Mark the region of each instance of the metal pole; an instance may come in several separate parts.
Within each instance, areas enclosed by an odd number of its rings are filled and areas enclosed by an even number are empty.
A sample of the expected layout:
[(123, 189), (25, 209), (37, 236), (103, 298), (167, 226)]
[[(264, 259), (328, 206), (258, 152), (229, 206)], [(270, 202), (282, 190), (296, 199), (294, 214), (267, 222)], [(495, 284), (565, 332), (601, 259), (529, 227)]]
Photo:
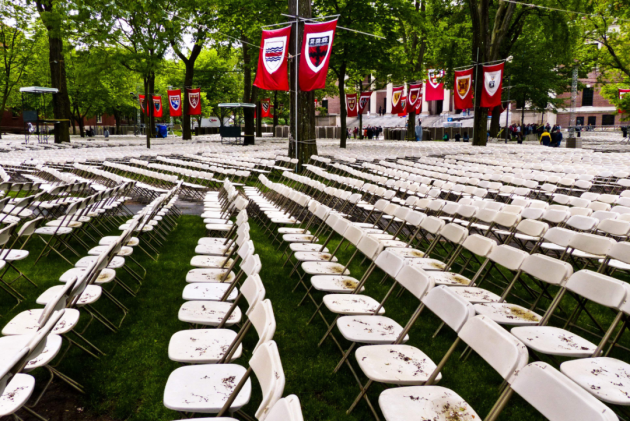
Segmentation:
[[(295, 63), (295, 129), (294, 133), (295, 139), (295, 158), (299, 160), (298, 155), (298, 98), (299, 87), (298, 76), (299, 38), (299, 0), (296, 0), (296, 28), (295, 35), (296, 39), (295, 44), (295, 53), (294, 57)], [(295, 173), (297, 174), (298, 170), (299, 163), (300, 162), (296, 163)]]
[(473, 111), (475, 114), (473, 118), (473, 120), (472, 141), (474, 142), (475, 136), (475, 120), (477, 111), (476, 107), (477, 101), (477, 96), (476, 87), (478, 82), (479, 52), (479, 46), (477, 49), (477, 55), (475, 67), (475, 74), (474, 95), (474, 106)]
[(509, 85), (510, 81), (510, 77), (508, 76), (507, 80), (508, 84), (508, 97), (507, 101), (506, 120), (506, 125), (505, 142), (507, 145), (508, 137), (508, 127), (509, 121), (510, 101), (510, 93), (511, 85)]

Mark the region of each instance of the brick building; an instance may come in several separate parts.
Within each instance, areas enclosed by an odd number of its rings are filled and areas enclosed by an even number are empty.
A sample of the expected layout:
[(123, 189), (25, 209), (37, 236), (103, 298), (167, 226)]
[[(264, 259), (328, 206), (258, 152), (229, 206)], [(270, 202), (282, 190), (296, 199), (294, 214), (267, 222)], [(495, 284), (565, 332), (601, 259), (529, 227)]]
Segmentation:
[[(621, 117), (618, 113), (616, 107), (607, 100), (601, 96), (601, 85), (598, 84), (596, 72), (591, 72), (586, 79), (580, 79), (580, 83), (585, 87), (577, 92), (576, 107), (576, 124), (596, 126), (613, 126), (621, 124)], [(559, 98), (565, 98), (566, 108), (558, 110), (557, 123), (564, 127), (568, 127), (570, 119), (570, 101), (571, 93), (569, 92), (559, 96)]]

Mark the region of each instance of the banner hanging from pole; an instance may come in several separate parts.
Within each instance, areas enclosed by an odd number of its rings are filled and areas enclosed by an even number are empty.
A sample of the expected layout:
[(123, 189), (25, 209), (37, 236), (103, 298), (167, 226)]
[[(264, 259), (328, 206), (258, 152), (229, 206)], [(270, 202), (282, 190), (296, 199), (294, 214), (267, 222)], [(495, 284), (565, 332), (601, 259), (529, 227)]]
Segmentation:
[(171, 117), (182, 117), (181, 96), (181, 90), (167, 90), (169, 109), (169, 113)]
[(357, 98), (357, 94), (346, 94), (347, 118), (348, 117), (357, 117), (358, 115)]
[(145, 109), (145, 95), (138, 94), (139, 102), (141, 108), (141, 112), (144, 114), (146, 114)]
[(418, 106), (419, 102), (421, 107), (422, 100), (422, 82), (417, 84), (410, 84), (408, 89), (406, 105), (406, 112), (412, 112), (416, 113)]
[(261, 114), (262, 118), (266, 118), (271, 117), (271, 111), (270, 113), (271, 103), (270, 98), (266, 98), (262, 100), (261, 101), (261, 110), (262, 110)]
[(289, 91), (289, 86), (287, 66), (288, 50), (291, 31), (291, 26), (276, 30), (262, 31), (261, 47), (261, 51), (259, 55), (258, 68), (254, 85), (262, 89), (276, 91)]
[(402, 103), (403, 91), (404, 87), (403, 86), (399, 86), (397, 87), (393, 87), (392, 92), (391, 104), (392, 106), (391, 110), (391, 114), (398, 114), (402, 112)]
[(359, 104), (358, 109), (359, 113), (363, 114), (367, 111), (369, 107), (368, 107), (372, 93), (373, 92), (361, 92), (360, 95), (359, 100)]
[(153, 96), (154, 113), (154, 117), (160, 118), (163, 117), (163, 113), (162, 102), (161, 96)]
[(493, 108), (501, 104), (502, 87), (502, 83), (504, 67), (504, 62), (496, 65), (483, 66), (483, 86), (480, 104), (481, 107), (489, 108)]
[(309, 91), (325, 88), (329, 62), (333, 44), (335, 32), (337, 24), (337, 20), (320, 23), (304, 23), (304, 34), (300, 59), (299, 64), (299, 82), (300, 90), (305, 91)]
[[(618, 89), (618, 96), (620, 100), (629, 92), (630, 92), (630, 89), (620, 89), (622, 88)], [(618, 113), (627, 113), (627, 111), (619, 109), (618, 108)]]
[(400, 117), (406, 117), (407, 115), (407, 97), (405, 96), (403, 96), (400, 102), (401, 102), (401, 107), (402, 111), (397, 115)]
[(461, 110), (471, 108), (473, 107), (473, 68), (460, 71), (455, 71), (455, 80), (454, 84), (455, 88), (455, 93), (454, 98), (455, 108)]
[(444, 83), (441, 81), (444, 76), (444, 71), (436, 69), (429, 69), (425, 95), (427, 101), (444, 100)]
[(200, 88), (194, 89), (188, 89), (187, 87), (186, 91), (188, 99), (189, 104), (188, 115), (201, 115), (201, 105), (200, 92)]

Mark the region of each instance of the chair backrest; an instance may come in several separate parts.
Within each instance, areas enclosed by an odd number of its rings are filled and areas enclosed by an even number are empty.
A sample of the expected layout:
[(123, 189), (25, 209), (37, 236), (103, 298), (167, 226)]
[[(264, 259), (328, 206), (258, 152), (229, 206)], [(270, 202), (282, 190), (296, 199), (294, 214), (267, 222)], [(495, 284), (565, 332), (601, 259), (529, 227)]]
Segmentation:
[(611, 219), (602, 219), (597, 226), (597, 229), (607, 234), (615, 236), (621, 236), (625, 237), (629, 235), (630, 231), (630, 222), (621, 220)]
[(494, 221), (497, 225), (504, 227), (510, 228), (516, 225), (521, 221), (522, 215), (508, 212), (501, 211), (496, 214)]
[(470, 318), (474, 317), (475, 314), (474, 305), (457, 294), (449, 287), (442, 285), (429, 290), (428, 294), (422, 298), (422, 302), (437, 316), (447, 325), (456, 332), (460, 331)]
[(420, 268), (405, 264), (395, 277), (396, 281), (404, 287), (408, 291), (420, 300), (435, 286), (434, 281)]
[(265, 421), (304, 421), (300, 404), (298, 397), (295, 395), (290, 395), (277, 401), (275, 405), (271, 409), (265, 419)]
[(465, 240), (468, 235), (468, 230), (460, 225), (453, 223), (449, 223), (442, 228), (439, 232), (440, 236), (455, 244), (461, 244)]
[(385, 250), (379, 254), (375, 261), (376, 266), (377, 266), (391, 277), (395, 278), (405, 264), (405, 259), (402, 257), (389, 251)]
[(68, 300), (68, 296), (69, 292), (73, 287), (77, 280), (75, 279), (66, 282), (56, 295), (48, 301), (41, 314), (38, 320), (38, 325), (40, 328), (45, 325), (55, 312), (60, 311), (66, 307)]
[(482, 236), (478, 234), (474, 234), (467, 237), (462, 244), (462, 247), (474, 254), (483, 257), (487, 257), (497, 245), (496, 241), (492, 239)]
[(421, 224), (421, 228), (426, 231), (434, 235), (438, 233), (442, 228), (445, 224), (445, 221), (439, 218), (432, 216), (424, 218)]
[(567, 377), (552, 366), (544, 362), (534, 362), (522, 368), (508, 380), (512, 389), (521, 397), (536, 409), (549, 421), (615, 421), (619, 419), (613, 411), (576, 383)]
[(258, 333), (259, 339), (253, 352), (262, 344), (273, 339), (276, 328), (276, 322), (271, 302), (269, 299), (265, 299), (256, 303), (248, 313), (248, 318)]
[(584, 231), (592, 231), (596, 226), (599, 221), (598, 219), (592, 217), (579, 215), (573, 215), (566, 221), (566, 226), (577, 230)]
[(569, 242), (569, 247), (580, 251), (597, 255), (605, 256), (616, 242), (613, 239), (594, 234), (580, 233), (576, 233)]
[(377, 240), (373, 238), (365, 235), (357, 245), (357, 247), (361, 253), (365, 255), (368, 259), (372, 260), (381, 253), (383, 249), (383, 245)]
[(282, 396), (285, 384), (285, 377), (277, 345), (274, 341), (269, 341), (259, 346), (248, 363), (252, 368), (261, 387), (262, 395), (262, 401), (255, 414), (256, 418), (261, 421), (267, 417), (271, 409)]
[(499, 245), (492, 250), (488, 257), (491, 261), (512, 271), (516, 271), (520, 269), (521, 266), (529, 254), (523, 250), (507, 245)]
[(624, 302), (627, 297), (627, 284), (624, 282), (606, 275), (587, 270), (580, 270), (572, 275), (566, 283), (566, 288), (571, 291), (591, 301), (610, 308), (619, 308)]
[(528, 364), (528, 354), (527, 347), (520, 341), (497, 323), (485, 316), (480, 315), (472, 318), (463, 326), (458, 335), (466, 344), (478, 354), (504, 378), (509, 381), (514, 375), (516, 371)]
[(410, 225), (417, 227), (421, 224), (422, 220), (427, 217), (427, 215), (421, 212), (416, 211), (412, 211), (407, 214), (407, 215), (405, 219), (405, 222)]
[(527, 257), (520, 268), (524, 272), (542, 281), (550, 284), (563, 286), (567, 280), (573, 273), (573, 268), (571, 264), (542, 254), (535, 254)]
[(258, 274), (246, 277), (248, 278), (243, 282), (240, 291), (248, 302), (249, 308), (246, 314), (249, 314), (255, 304), (264, 298), (266, 292), (263, 284)]
[(355, 246), (357, 246), (361, 240), (366, 235), (365, 231), (361, 228), (353, 225), (349, 223), (348, 227), (342, 235), (347, 240)]
[(559, 246), (567, 248), (573, 236), (577, 234), (576, 232), (565, 228), (553, 227), (547, 231), (544, 235), (544, 239)]
[(258, 274), (262, 268), (261, 261), (259, 255), (255, 254), (251, 254), (244, 259), (240, 267), (247, 276)]

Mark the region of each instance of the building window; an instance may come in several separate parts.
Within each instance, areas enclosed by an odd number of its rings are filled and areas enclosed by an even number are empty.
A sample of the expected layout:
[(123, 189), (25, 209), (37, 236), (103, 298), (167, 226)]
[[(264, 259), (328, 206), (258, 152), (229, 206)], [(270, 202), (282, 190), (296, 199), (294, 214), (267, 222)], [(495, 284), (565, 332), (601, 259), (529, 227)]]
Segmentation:
[(615, 115), (602, 115), (602, 126), (613, 126), (615, 123)]
[(576, 118), (576, 125), (582, 125), (583, 127), (584, 123), (584, 117), (582, 116)]
[(582, 106), (593, 106), (593, 97), (594, 93), (593, 88), (588, 88), (588, 87), (583, 89), (582, 98)]
[(98, 124), (102, 124), (102, 115), (97, 115), (96, 118), (96, 123)]
[(327, 112), (328, 110), (328, 101), (327, 99), (323, 99), (322, 102), (322, 108), (326, 109)]
[(588, 125), (591, 126), (596, 126), (596, 116), (589, 116), (588, 119)]

